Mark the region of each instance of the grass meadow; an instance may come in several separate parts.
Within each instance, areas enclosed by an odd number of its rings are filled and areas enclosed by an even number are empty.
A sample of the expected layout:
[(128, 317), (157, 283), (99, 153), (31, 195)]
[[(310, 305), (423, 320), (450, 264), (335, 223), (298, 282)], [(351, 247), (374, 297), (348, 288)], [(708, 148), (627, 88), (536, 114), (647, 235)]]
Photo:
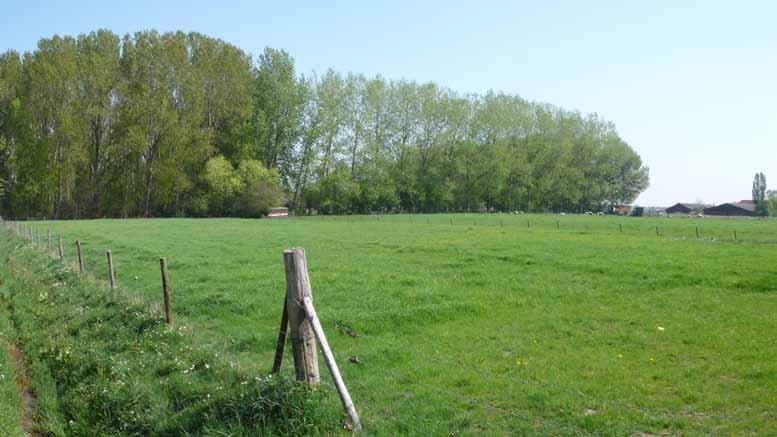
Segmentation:
[[(33, 222), (45, 243), (46, 229), (63, 236), (66, 262), (75, 263), (75, 239), (82, 240), (88, 274), (107, 281), (106, 248), (112, 250), (120, 290), (157, 307), (161, 302), (159, 256), (168, 257), (174, 314), (178, 325), (191, 332), (198, 345), (218, 352), (244, 370), (264, 375), (271, 367), (285, 290), (282, 250), (293, 246), (305, 247), (316, 307), (368, 435), (534, 434), (538, 435), (723, 434), (777, 434), (777, 221), (741, 219), (635, 218), (604, 216), (439, 214), (298, 218), (267, 220), (213, 219), (152, 219)], [(323, 402), (338, 403), (322, 360), (323, 390), (330, 393)], [(283, 373), (292, 377), (291, 352), (287, 350)]]

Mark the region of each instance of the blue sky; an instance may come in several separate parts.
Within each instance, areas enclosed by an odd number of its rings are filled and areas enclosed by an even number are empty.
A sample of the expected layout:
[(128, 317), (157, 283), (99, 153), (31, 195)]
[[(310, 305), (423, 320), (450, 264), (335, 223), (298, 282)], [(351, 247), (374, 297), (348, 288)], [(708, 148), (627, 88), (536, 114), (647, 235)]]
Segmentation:
[(315, 2), (273, 3), (265, 5), (258, 1), (60, 1), (2, 0), (0, 19), (0, 49), (33, 50), (39, 38), (55, 35), (73, 35), (104, 27), (120, 34), (145, 29), (197, 31), (226, 40), (256, 55), (267, 45), (290, 51), (302, 73), (330, 69), (434, 82), (461, 92), (499, 90), (585, 112), (596, 112), (615, 123), (622, 137), (636, 149), (651, 170), (651, 187), (637, 199), (641, 205), (667, 205), (680, 201), (722, 202), (748, 198), (754, 173), (763, 170), (772, 189), (777, 187), (777, 2), (725, 1), (621, 2), (471, 2)]

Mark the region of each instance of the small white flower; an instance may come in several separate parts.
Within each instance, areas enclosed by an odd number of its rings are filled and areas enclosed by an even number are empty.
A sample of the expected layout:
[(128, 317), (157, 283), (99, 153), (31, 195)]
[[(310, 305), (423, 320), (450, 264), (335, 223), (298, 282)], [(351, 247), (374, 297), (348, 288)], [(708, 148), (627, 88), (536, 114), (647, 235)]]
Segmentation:
[(656, 328), (660, 331), (664, 331), (665, 329), (664, 327), (660, 326), (659, 326)]

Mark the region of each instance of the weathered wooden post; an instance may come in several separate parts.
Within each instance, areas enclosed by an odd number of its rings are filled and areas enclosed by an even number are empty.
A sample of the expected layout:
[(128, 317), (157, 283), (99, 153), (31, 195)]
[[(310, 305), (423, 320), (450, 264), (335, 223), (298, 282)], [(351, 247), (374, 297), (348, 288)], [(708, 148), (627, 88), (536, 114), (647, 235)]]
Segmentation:
[(531, 228), (531, 224), (530, 220), (527, 220), (527, 228)]
[(655, 228), (656, 236), (659, 236), (659, 229), (657, 225)]
[(47, 248), (50, 253), (51, 250), (51, 229), (49, 226), (47, 233)]
[(699, 230), (698, 226), (695, 227), (696, 239), (699, 239)]
[(161, 257), (160, 260), (160, 264), (162, 279), (163, 292), (163, 296), (165, 316), (166, 323), (169, 325), (173, 325), (173, 318), (170, 300), (169, 281), (168, 271), (167, 266), (167, 261), (165, 257)]
[(271, 373), (278, 373), (281, 368), (284, 351), (288, 329), (288, 321), (287, 300), (284, 296), (284, 302), (283, 309), (279, 331), (276, 348), (276, 352)]
[(64, 254), (62, 240), (62, 236), (60, 235), (58, 235), (58, 241), (59, 255), (60, 261), (64, 261)]
[(84, 273), (84, 265), (83, 261), (81, 244), (80, 240), (76, 240), (77, 249), (77, 253), (79, 265), (79, 269), (80, 273)]
[[(293, 248), (283, 252), (287, 283), (287, 289), (284, 315), (287, 314), (291, 330), (292, 348), (297, 376), (297, 380), (303, 380), (311, 384), (317, 384), (321, 381), (318, 368), (316, 349), (316, 339), (321, 347), (325, 362), (333, 379), (337, 391), (343, 406), (351, 420), (354, 430), (359, 430), (362, 426), (357, 412), (337, 365), (312, 301), (312, 291), (309, 279), (304, 249), (300, 248)], [(279, 347), (282, 347), (281, 337), (285, 337), (285, 325), (282, 319), (281, 330), (279, 337)], [(277, 367), (280, 368), (279, 355), (276, 354)], [(274, 371), (276, 366), (274, 362)]]
[(304, 381), (312, 385), (317, 385), (320, 381), (317, 358), (315, 337), (302, 305), (303, 297), (311, 297), (312, 292), (309, 280), (304, 250), (300, 248), (292, 248), (283, 252), (287, 287), (286, 301), (295, 370), (297, 380)]
[(619, 229), (621, 234), (623, 231), (623, 229), (622, 224), (619, 224)]
[(111, 250), (106, 250), (108, 265), (110, 285), (111, 290), (113, 290), (117, 289), (116, 279), (115, 276)]
[(557, 226), (557, 231), (560, 230), (560, 225), (559, 221), (556, 222)]
[(737, 231), (735, 230), (733, 231), (734, 239), (736, 242), (737, 240)]

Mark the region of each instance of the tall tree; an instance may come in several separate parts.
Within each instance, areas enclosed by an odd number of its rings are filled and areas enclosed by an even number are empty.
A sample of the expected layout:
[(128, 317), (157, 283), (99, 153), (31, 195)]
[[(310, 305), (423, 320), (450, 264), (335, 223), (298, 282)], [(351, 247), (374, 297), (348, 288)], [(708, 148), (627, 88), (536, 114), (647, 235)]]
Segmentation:
[(762, 173), (756, 173), (754, 179), (752, 187), (752, 199), (756, 205), (756, 214), (760, 216), (767, 216), (769, 212), (769, 209), (766, 197), (766, 192), (767, 188), (765, 175)]
[(88, 167), (83, 174), (89, 175), (89, 183), (78, 187), (90, 204), (84, 209), (91, 209), (92, 215), (99, 216), (101, 212), (102, 200), (102, 179), (110, 152), (111, 142), (113, 138), (112, 131), (114, 125), (118, 98), (120, 50), (120, 38), (106, 29), (78, 37), (77, 70), (79, 87), (77, 116), (82, 119), (78, 123), (86, 132), (88, 146), (86, 152), (88, 159)]
[(254, 124), (256, 152), (254, 157), (263, 161), (268, 168), (280, 168), (284, 175), (291, 174), (293, 149), (302, 134), (301, 123), (307, 94), (304, 86), (295, 74), (293, 59), (285, 51), (266, 48), (259, 59), (254, 88)]

